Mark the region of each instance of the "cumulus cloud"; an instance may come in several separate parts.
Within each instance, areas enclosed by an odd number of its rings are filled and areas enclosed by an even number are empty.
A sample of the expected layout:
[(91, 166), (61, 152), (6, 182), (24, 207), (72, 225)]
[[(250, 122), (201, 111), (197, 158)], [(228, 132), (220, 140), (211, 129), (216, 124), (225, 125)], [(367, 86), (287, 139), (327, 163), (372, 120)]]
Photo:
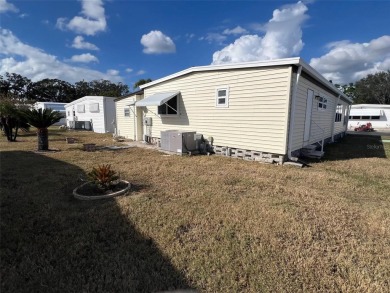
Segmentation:
[(136, 75), (142, 75), (146, 73), (146, 71), (144, 70), (140, 70), (138, 71), (137, 71)]
[(81, 34), (90, 35), (94, 35), (99, 32), (106, 30), (107, 24), (102, 0), (82, 0), (82, 9), (81, 14), (84, 16), (77, 16), (73, 17), (69, 22), (67, 18), (58, 18), (57, 20), (56, 27), (62, 30), (68, 29), (77, 33)]
[(98, 62), (98, 58), (95, 56), (89, 53), (84, 53), (86, 54), (75, 55), (71, 57), (71, 61), (73, 62), (86, 63), (94, 62)]
[(225, 29), (223, 32), (223, 34), (230, 35), (238, 35), (247, 34), (248, 32), (248, 31), (240, 26), (238, 26), (232, 29)]
[(143, 35), (140, 42), (144, 47), (143, 52), (147, 54), (156, 54), (169, 53), (173, 53), (176, 51), (176, 47), (174, 43), (171, 38), (165, 35), (160, 31), (152, 31), (147, 34)]
[(4, 13), (8, 11), (13, 12), (17, 12), (19, 11), (17, 7), (16, 6), (12, 4), (7, 2), (7, 0), (0, 0), (0, 13)]
[(47, 78), (56, 78), (73, 83), (84, 79), (85, 80), (107, 79), (113, 82), (118, 82), (123, 80), (120, 76), (115, 76), (104, 73), (98, 71), (76, 66), (71, 66), (58, 60), (56, 56), (47, 53), (40, 49), (28, 45), (22, 42), (9, 30), (0, 28), (0, 49), (1, 55), (6, 57), (0, 60), (0, 74), (3, 75), (7, 72), (17, 73), (21, 75), (29, 78), (34, 81), (38, 81)]
[(91, 43), (87, 42), (86, 42), (82, 36), (76, 36), (74, 40), (73, 39), (72, 47), (78, 49), (95, 50), (99, 50), (99, 48), (95, 45)]
[(134, 72), (133, 71), (133, 69), (131, 68), (127, 68), (124, 70), (128, 73)]
[(312, 58), (310, 64), (327, 78), (335, 83), (347, 83), (356, 81), (364, 77), (369, 74), (375, 73), (379, 71), (385, 71), (390, 69), (390, 35), (386, 35), (375, 39), (374, 39), (367, 43), (353, 43), (345, 40), (328, 44), (329, 52), (318, 58)]
[(268, 23), (264, 25), (265, 33), (264, 38), (256, 34), (252, 35), (243, 35), (233, 43), (218, 51), (213, 54), (213, 64), (265, 60), (284, 58), (298, 55), (303, 47), (302, 34), (301, 26), (308, 17), (305, 13), (308, 10), (306, 5), (299, 1), (298, 3), (284, 6), (280, 9), (274, 10), (272, 19), (270, 19)]

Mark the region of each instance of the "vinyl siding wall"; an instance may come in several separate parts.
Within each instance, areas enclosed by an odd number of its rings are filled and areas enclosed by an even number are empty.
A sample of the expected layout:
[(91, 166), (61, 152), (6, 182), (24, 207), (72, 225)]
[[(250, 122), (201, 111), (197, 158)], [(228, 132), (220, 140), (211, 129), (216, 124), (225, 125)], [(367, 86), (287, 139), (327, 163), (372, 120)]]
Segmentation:
[[(157, 115), (157, 107), (148, 107), (144, 117), (152, 117), (152, 126), (145, 127), (144, 134), (149, 134), (153, 137), (160, 137), (160, 132), (173, 129), (195, 131), (202, 134), (206, 138), (213, 137), (215, 145), (252, 150), (256, 150), (279, 154), (285, 154), (286, 142), (288, 109), (290, 94), (291, 67), (276, 67), (272, 68), (265, 68), (199, 72), (194, 73), (184, 76), (144, 89), (144, 96), (147, 97), (159, 92), (180, 91), (179, 106), (180, 115)], [(229, 108), (216, 108), (216, 89), (222, 87), (229, 87)]]
[[(139, 107), (138, 109), (134, 106), (130, 106), (130, 114), (129, 118), (124, 116), (124, 109), (129, 107), (128, 105), (132, 103), (133, 101), (137, 101), (141, 99), (143, 95), (137, 95), (125, 98), (115, 102), (116, 112), (117, 134), (126, 138), (131, 139), (141, 140), (142, 138), (142, 122), (142, 111)], [(136, 127), (134, 125), (134, 117), (135, 121)], [(138, 127), (138, 132), (137, 130), (136, 126)]]
[[(299, 82), (296, 99), (295, 112), (295, 119), (292, 140), (292, 151), (297, 150), (307, 145), (317, 142), (321, 140), (324, 132), (324, 139), (332, 137), (332, 128), (335, 124), (334, 133), (335, 134), (345, 131), (343, 129), (343, 122), (340, 123), (335, 123), (335, 111), (338, 99), (337, 95), (328, 91), (321, 87), (316, 83), (301, 75)], [(312, 108), (312, 115), (311, 117), (312, 121), (310, 129), (310, 137), (308, 142), (304, 142), (304, 137), (306, 109), (308, 90), (313, 90), (314, 94)], [(314, 97), (318, 95), (327, 99), (327, 106), (326, 110), (318, 108), (318, 101)], [(348, 104), (340, 99), (338, 104)], [(294, 81), (296, 78), (296, 74), (294, 74)], [(342, 122), (345, 116), (343, 114)]]

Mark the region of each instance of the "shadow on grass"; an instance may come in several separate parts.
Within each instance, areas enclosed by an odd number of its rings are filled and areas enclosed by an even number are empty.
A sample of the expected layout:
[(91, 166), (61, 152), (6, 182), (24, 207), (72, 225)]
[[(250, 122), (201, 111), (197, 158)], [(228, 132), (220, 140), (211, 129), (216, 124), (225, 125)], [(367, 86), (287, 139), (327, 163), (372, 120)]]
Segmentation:
[(388, 143), (387, 145), (382, 143), (381, 136), (371, 135), (359, 135), (349, 134), (340, 141), (336, 143), (327, 145), (325, 148), (325, 155), (324, 160), (344, 160), (360, 158), (387, 158), (390, 153), (390, 146)]
[(33, 292), (52, 291), (75, 292), (151, 292), (190, 287), (183, 274), (176, 270), (167, 257), (162, 254), (152, 239), (139, 233), (117, 205), (115, 200), (88, 202), (77, 201), (71, 196), (73, 188), (80, 184), (76, 178), (86, 174), (76, 166), (43, 155), (18, 151), (18, 152), (1, 152), (1, 187), (1, 292), (20, 292), (29, 291)]

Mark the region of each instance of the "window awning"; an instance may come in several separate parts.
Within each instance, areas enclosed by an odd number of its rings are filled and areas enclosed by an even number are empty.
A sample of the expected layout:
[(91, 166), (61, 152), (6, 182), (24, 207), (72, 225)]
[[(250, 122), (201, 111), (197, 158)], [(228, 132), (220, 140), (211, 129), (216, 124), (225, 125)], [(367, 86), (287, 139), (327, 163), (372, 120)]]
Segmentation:
[(381, 116), (381, 110), (379, 109), (351, 109), (350, 114), (350, 116)]
[(138, 107), (153, 106), (160, 106), (165, 103), (172, 98), (179, 94), (180, 92), (176, 91), (178, 92), (171, 92), (157, 93), (146, 98), (142, 100), (136, 102), (136, 106)]

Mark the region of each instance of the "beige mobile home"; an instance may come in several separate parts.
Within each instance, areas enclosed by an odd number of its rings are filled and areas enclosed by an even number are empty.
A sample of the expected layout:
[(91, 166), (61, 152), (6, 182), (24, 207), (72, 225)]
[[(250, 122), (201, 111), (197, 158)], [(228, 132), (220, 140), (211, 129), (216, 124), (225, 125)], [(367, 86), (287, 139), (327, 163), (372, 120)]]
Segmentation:
[[(343, 136), (347, 129), (348, 116), (351, 100), (336, 88), (309, 65), (300, 58), (291, 58), (278, 60), (194, 67), (151, 82), (141, 86), (144, 98), (135, 102), (135, 107), (142, 110), (142, 118), (139, 114), (135, 123), (142, 124), (142, 136), (145, 141), (159, 143), (163, 149), (168, 145), (177, 145), (163, 140), (174, 139), (178, 136), (186, 139), (188, 145), (192, 139), (199, 139), (200, 133), (217, 153), (261, 160), (265, 158), (281, 162), (287, 159), (294, 159), (303, 149), (312, 149), (313, 145), (322, 149), (324, 142), (331, 141), (338, 137)], [(118, 131), (124, 131), (123, 125)], [(184, 148), (177, 148), (179, 153)]]

